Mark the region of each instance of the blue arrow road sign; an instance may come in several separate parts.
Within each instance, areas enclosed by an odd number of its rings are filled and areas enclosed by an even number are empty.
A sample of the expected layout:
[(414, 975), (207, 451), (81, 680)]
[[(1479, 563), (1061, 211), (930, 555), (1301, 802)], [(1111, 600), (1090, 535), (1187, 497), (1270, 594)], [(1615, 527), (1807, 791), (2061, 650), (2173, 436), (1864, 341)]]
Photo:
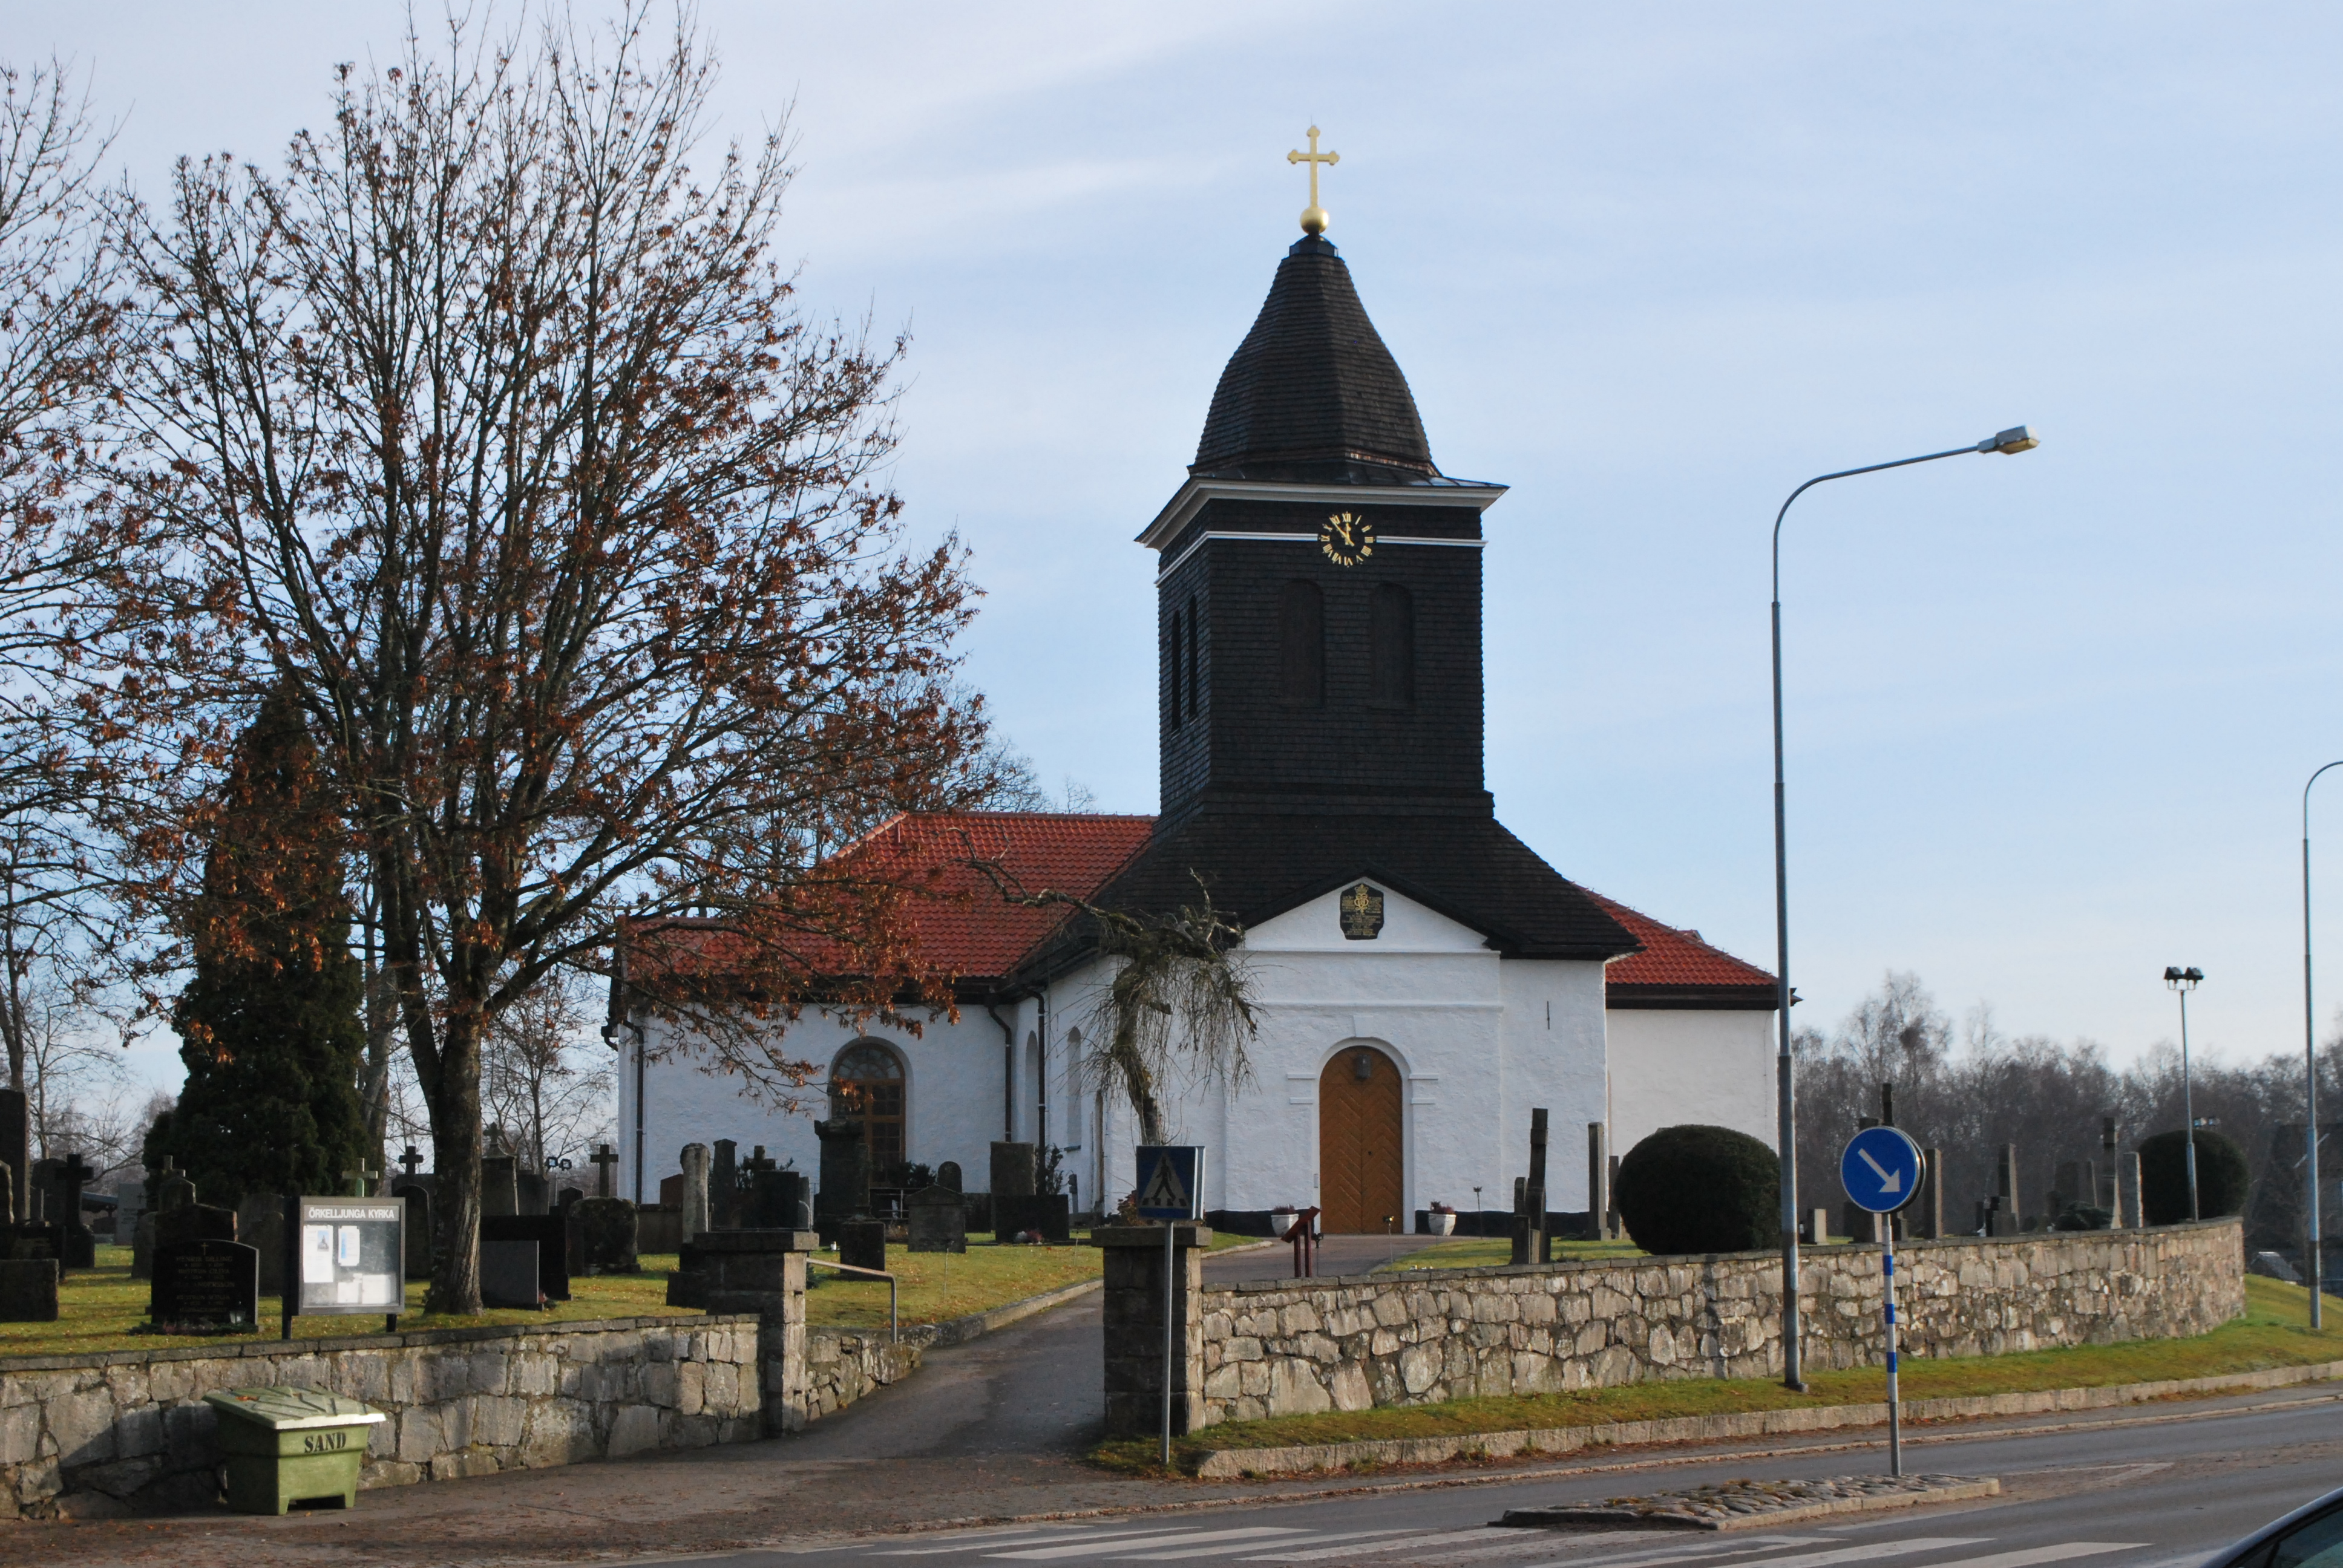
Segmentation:
[(1199, 1146), (1139, 1146), (1137, 1152), (1137, 1208), (1140, 1214), (1148, 1219), (1172, 1221), (1198, 1219), (1202, 1215), (1201, 1205), (1204, 1170), (1204, 1150)]
[(1859, 1207), (1875, 1213), (1892, 1212), (1906, 1206), (1916, 1193), (1924, 1167), (1924, 1157), (1915, 1141), (1895, 1127), (1880, 1126), (1863, 1130), (1849, 1141), (1842, 1155), (1841, 1176), (1845, 1191)]

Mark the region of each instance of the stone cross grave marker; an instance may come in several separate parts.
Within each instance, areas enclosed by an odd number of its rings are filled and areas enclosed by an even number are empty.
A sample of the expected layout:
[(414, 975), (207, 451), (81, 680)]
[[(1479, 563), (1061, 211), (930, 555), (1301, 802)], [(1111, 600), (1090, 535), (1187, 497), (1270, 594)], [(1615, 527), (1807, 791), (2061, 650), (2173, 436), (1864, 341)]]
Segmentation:
[(598, 1145), (589, 1160), (597, 1168), (597, 1197), (608, 1199), (614, 1197), (614, 1168), (618, 1162), (618, 1157), (610, 1144), (606, 1142)]
[(192, 1181), (177, 1169), (175, 1158), (166, 1156), (158, 1181), (156, 1208), (157, 1211), (166, 1211), (194, 1204), (196, 1199), (196, 1188)]
[(13, 1180), (13, 1207), (0, 1215), (0, 1221), (32, 1220), (29, 1187), (30, 1151), (29, 1100), (22, 1091), (0, 1089), (0, 1163), (5, 1164)]
[(346, 1196), (367, 1197), (372, 1195), (372, 1183), (382, 1175), (379, 1171), (367, 1170), (363, 1159), (357, 1169), (343, 1172), (346, 1184)]
[(414, 1179), (417, 1171), (426, 1161), (415, 1145), (408, 1143), (397, 1161), (409, 1180)]
[(85, 1183), (98, 1173), (85, 1162), (78, 1151), (72, 1151), (57, 1165), (57, 1187), (61, 1213), (52, 1218), (60, 1226), (61, 1266), (66, 1269), (92, 1269), (96, 1265), (94, 1231), (82, 1221), (82, 1200)]

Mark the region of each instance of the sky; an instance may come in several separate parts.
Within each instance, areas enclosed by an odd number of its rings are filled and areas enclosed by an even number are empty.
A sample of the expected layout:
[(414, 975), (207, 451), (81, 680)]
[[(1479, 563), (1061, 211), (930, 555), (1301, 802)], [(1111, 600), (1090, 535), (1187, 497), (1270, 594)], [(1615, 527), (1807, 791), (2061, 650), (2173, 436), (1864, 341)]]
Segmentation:
[[(2022, 421), (2043, 446), (1828, 484), (1796, 503), (1783, 538), (1793, 963), (1804, 1021), (1828, 1027), (1891, 970), (1916, 971), (1956, 1014), (1987, 1001), (2002, 1031), (2097, 1040), (2120, 1062), (2176, 1033), (2165, 965), (2199, 966), (2191, 1045), (2236, 1060), (2301, 1047), (2301, 789), (2313, 768), (2343, 755), (2336, 367), (2343, 362), (2343, 9), (2308, 5), (1235, 5), (710, 4), (699, 14), (724, 63), (721, 126), (749, 139), (785, 123), (799, 171), (780, 237), (810, 307), (911, 333), (894, 483), (921, 538), (957, 531), (988, 598), (964, 645), (968, 677), (1051, 787), (1074, 780), (1108, 810), (1155, 807), (1152, 558), (1132, 539), (1183, 479), (1217, 376), (1255, 314), (1307, 194), (1284, 156), (1314, 123), (1342, 157), (1322, 195), (1365, 307), (1410, 380), (1443, 471), (1511, 486), (1486, 522), (1487, 772), (1502, 819), (1565, 875), (1771, 968), (1774, 955), (1767, 626), (1769, 524), (1785, 495), (1815, 474), (1967, 444)], [(176, 156), (218, 150), (273, 164), (292, 131), (322, 123), (333, 65), (395, 55), (404, 6), (134, 0), (73, 7), (3, 1), (17, 61), (51, 50), (87, 70), (126, 177), (158, 192)], [(2315, 877), (2334, 893), (2318, 955), (2343, 1002), (2343, 769), (2314, 806)]]

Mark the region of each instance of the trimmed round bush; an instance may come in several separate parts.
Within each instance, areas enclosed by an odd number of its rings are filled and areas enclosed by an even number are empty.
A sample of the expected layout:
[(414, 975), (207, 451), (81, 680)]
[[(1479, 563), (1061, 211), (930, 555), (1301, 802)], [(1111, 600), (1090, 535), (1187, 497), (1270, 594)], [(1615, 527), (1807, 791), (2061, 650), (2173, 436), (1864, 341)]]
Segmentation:
[(1639, 1141), (1620, 1162), (1614, 1200), (1632, 1241), (1644, 1251), (1661, 1255), (1745, 1251), (1773, 1247), (1779, 1241), (1779, 1162), (1774, 1149), (1744, 1132), (1716, 1126), (1685, 1125), (1662, 1129)]
[[(2155, 1134), (2139, 1141), (2142, 1213), (2147, 1225), (2182, 1223), (2190, 1218), (2186, 1166), (2186, 1131), (2175, 1129)], [(2195, 1136), (2200, 1217), (2207, 1219), (2242, 1214), (2247, 1200), (2250, 1177), (2249, 1164), (2240, 1145), (2219, 1131), (2199, 1128)]]

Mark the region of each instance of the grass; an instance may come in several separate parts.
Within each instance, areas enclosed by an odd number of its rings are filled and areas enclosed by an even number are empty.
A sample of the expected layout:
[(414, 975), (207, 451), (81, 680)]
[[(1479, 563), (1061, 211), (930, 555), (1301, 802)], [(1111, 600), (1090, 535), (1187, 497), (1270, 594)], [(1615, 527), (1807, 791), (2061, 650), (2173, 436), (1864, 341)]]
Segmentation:
[[(0, 1357), (186, 1348), (256, 1342), (278, 1338), (280, 1303), (275, 1295), (259, 1299), (259, 1331), (250, 1334), (187, 1336), (134, 1332), (146, 1320), (149, 1283), (130, 1278), (130, 1249), (100, 1245), (96, 1270), (69, 1271), (59, 1282), (59, 1320), (54, 1322), (0, 1322)], [(889, 1268), (899, 1275), (901, 1320), (905, 1324), (941, 1321), (979, 1312), (1099, 1275), (1103, 1254), (1091, 1246), (1002, 1246), (973, 1241), (967, 1254), (912, 1254), (900, 1246), (888, 1249)], [(572, 1278), (572, 1299), (540, 1311), (497, 1310), (468, 1317), (422, 1312), (423, 1282), (407, 1283), (400, 1331), (548, 1323), (683, 1313), (666, 1304), (667, 1275), (677, 1264), (677, 1254), (643, 1254), (638, 1274)], [(887, 1323), (888, 1291), (884, 1281), (854, 1281), (817, 1268), (808, 1297), (808, 1321), (812, 1326), (882, 1327)], [(294, 1322), (296, 1339), (339, 1337), (379, 1332), (381, 1316), (299, 1316)]]
[[(1674, 1380), (1566, 1393), (1468, 1399), (1435, 1404), (1277, 1418), (1215, 1426), (1174, 1442), (1174, 1468), (1191, 1472), (1206, 1453), (1222, 1450), (1457, 1435), (1865, 1402), (1884, 1398), (1884, 1372), (1871, 1367), (1808, 1372), (1809, 1392), (1796, 1395), (1774, 1380)], [(2219, 1375), (2343, 1360), (2343, 1326), (2314, 1333), (2305, 1326), (2308, 1292), (2302, 1287), (2249, 1276), (2246, 1316), (2209, 1333), (2189, 1339), (2142, 1341), (1982, 1357), (1932, 1360), (1906, 1356), (1901, 1366), (1901, 1393), (1906, 1400), (1977, 1396)], [(1091, 1457), (1107, 1467), (1135, 1473), (1156, 1473), (1154, 1441), (1142, 1439), (1101, 1443)]]
[[(1415, 1251), (1379, 1268), (1375, 1271), (1402, 1271), (1509, 1265), (1511, 1259), (1511, 1240), (1501, 1236), (1452, 1239)], [(1552, 1241), (1549, 1251), (1554, 1261), (1642, 1257), (1646, 1254), (1628, 1241)]]

